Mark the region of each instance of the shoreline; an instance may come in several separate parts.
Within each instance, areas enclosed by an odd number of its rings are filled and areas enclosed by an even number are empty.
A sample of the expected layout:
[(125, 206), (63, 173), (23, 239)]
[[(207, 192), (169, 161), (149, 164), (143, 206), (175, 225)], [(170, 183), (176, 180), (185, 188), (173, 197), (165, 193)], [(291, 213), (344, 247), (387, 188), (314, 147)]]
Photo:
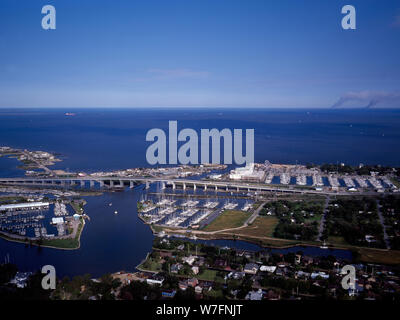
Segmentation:
[[(12, 235), (5, 233), (0, 231), (0, 238), (10, 242), (12, 242), (24, 244), (30, 246), (34, 246), (53, 249), (64, 250), (76, 250), (80, 249), (81, 243), (80, 239), (83, 231), (84, 230), (85, 222), (83, 218), (82, 219), (82, 226), (79, 231), (79, 225), (77, 230), (78, 234), (78, 238), (76, 239), (78, 242), (78, 246), (70, 248), (66, 247), (53, 246), (44, 244), (38, 244), (36, 241), (38, 240), (33, 240), (28, 238), (28, 241), (16, 238), (13, 238)], [(46, 238), (47, 241), (58, 240), (67, 240), (70, 238), (66, 238), (62, 239), (53, 239), (47, 240)]]
[[(217, 240), (240, 241), (255, 245), (261, 248), (276, 249), (287, 249), (295, 247), (307, 247), (320, 248), (321, 244), (301, 242), (295, 240), (283, 239), (267, 239), (273, 242), (274, 241), (292, 242), (292, 243), (285, 245), (264, 244), (250, 237), (245, 237), (223, 234), (209, 234), (210, 237), (205, 237), (200, 234), (190, 234), (196, 236), (196, 239), (193, 239), (188, 235), (161, 230), (172, 237), (179, 235), (176, 238), (187, 241), (196, 240), (208, 241)], [(331, 245), (330, 244), (326, 250), (343, 250), (351, 252), (354, 258), (358, 261), (366, 263), (376, 263), (390, 265), (395, 265), (400, 263), (400, 251), (376, 248), (372, 248), (352, 246)], [(151, 225), (150, 228), (154, 236), (158, 236), (159, 232), (155, 231)], [(389, 261), (385, 259), (388, 255), (393, 261)], [(378, 256), (381, 254), (385, 256)]]

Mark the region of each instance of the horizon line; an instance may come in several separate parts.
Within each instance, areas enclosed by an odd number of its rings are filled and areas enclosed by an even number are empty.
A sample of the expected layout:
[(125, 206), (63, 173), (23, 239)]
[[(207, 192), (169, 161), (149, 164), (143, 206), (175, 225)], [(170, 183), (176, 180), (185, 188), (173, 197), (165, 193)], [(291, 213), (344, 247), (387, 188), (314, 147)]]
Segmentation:
[(379, 107), (375, 108), (353, 107), (334, 108), (328, 107), (266, 107), (244, 106), (240, 107), (224, 106), (135, 106), (125, 107), (117, 106), (113, 107), (105, 106), (87, 107), (89, 106), (75, 107), (56, 107), (30, 106), (28, 107), (24, 106), (20, 106), (10, 107), (0, 106), (0, 110), (25, 109), (57, 109), (61, 110), (94, 109), (155, 109), (220, 109), (232, 109), (236, 110), (251, 109), (266, 110), (264, 109), (283, 110), (287, 109), (294, 110), (308, 109), (319, 110), (393, 110), (400, 109), (400, 107)]

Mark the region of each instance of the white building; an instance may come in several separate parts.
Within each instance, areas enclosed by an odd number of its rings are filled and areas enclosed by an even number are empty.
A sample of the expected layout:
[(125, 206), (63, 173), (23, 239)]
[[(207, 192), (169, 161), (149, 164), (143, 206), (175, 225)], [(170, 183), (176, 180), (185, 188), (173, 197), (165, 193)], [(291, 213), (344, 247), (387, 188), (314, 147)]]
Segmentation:
[(194, 256), (190, 256), (188, 257), (184, 257), (182, 260), (182, 261), (188, 263), (186, 264), (192, 265), (196, 259), (196, 257)]
[(50, 206), (48, 202), (30, 202), (28, 203), (10, 204), (4, 205), (0, 205), (0, 211), (5, 211), (26, 210), (32, 210)]
[(230, 179), (235, 180), (240, 180), (244, 179), (253, 180), (258, 180), (256, 181), (262, 180), (265, 174), (265, 172), (261, 170), (255, 170), (255, 165), (254, 163), (250, 163), (244, 167), (236, 168), (235, 170), (231, 170), (229, 177)]
[(64, 221), (63, 217), (53, 217), (52, 220), (52, 224), (63, 224), (64, 222)]
[(162, 283), (163, 285), (164, 279), (163, 277), (160, 277), (156, 275), (151, 278), (147, 278), (146, 281), (148, 284), (153, 285), (160, 285), (161, 287)]
[(256, 290), (258, 291), (251, 291), (246, 295), (245, 299), (248, 300), (262, 300), (263, 296), (263, 291), (260, 289)]
[(275, 271), (277, 267), (275, 266), (264, 266), (264, 265), (260, 267), (260, 271), (266, 272), (264, 271), (271, 273), (275, 272)]

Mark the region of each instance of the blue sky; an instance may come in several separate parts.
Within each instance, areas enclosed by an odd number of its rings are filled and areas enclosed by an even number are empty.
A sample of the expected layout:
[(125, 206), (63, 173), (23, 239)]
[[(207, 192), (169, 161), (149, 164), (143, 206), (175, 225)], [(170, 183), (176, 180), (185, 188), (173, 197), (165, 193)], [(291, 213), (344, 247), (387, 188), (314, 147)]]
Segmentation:
[[(372, 0), (353, 1), (239, 0), (103, 0), (1, 0), (0, 5), (0, 107), (245, 107), (351, 107), (355, 106), (400, 107), (400, 2)], [(355, 5), (357, 17), (357, 30), (343, 30), (341, 26), (341, 7), (347, 4)], [(57, 22), (56, 30), (42, 30), (41, 25), (41, 7), (47, 4), (55, 5)]]

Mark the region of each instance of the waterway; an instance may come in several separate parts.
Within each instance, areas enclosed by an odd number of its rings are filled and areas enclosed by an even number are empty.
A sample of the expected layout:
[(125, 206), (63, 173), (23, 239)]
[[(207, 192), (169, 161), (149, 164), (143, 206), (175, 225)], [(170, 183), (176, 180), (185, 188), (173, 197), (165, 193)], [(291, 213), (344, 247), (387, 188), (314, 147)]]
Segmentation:
[[(394, 110), (233, 110), (213, 110), (207, 109), (177, 110), (108, 110), (104, 109), (82, 110), (37, 109), (23, 110), (4, 110), (0, 110), (0, 144), (18, 148), (56, 152), (63, 161), (57, 163), (53, 168), (91, 172), (148, 166), (145, 155), (149, 143), (145, 141), (146, 132), (153, 128), (161, 128), (168, 132), (168, 120), (178, 120), (178, 128), (192, 128), (198, 131), (202, 128), (255, 129), (255, 161), (262, 162), (267, 159), (275, 163), (332, 163), (363, 164), (400, 165), (400, 110)], [(16, 263), (22, 271), (36, 270), (47, 264), (54, 265), (59, 277), (89, 273), (95, 276), (121, 270), (133, 271), (151, 249), (153, 236), (149, 228), (137, 216), (136, 203), (141, 197), (140, 186), (132, 190), (105, 194), (95, 197), (86, 197), (85, 212), (92, 218), (87, 222), (81, 238), (81, 247), (77, 250), (62, 250), (33, 247), (0, 239), (0, 262), (9, 254), (11, 262)], [(313, 247), (295, 247), (287, 249), (271, 249), (277, 252), (302, 251), (309, 255), (321, 255), (332, 254), (348, 260), (350, 252), (343, 250), (325, 250)], [(0, 158), (0, 177), (24, 176), (24, 172), (16, 168), (18, 162), (14, 159)], [(213, 240), (208, 243), (257, 251), (259, 246), (240, 241)], [(64, 112), (74, 112), (77, 116), (65, 117)]]

